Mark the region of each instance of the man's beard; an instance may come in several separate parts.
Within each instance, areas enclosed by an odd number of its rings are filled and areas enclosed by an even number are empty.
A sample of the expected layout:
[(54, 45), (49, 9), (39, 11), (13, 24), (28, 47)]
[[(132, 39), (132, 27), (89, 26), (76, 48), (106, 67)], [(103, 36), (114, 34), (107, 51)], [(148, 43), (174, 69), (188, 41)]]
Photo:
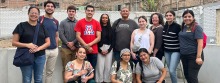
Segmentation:
[(51, 15), (55, 12), (50, 13), (46, 11), (45, 10), (46, 14)]
[(126, 18), (125, 19), (129, 17), (127, 16), (122, 16), (122, 18)]

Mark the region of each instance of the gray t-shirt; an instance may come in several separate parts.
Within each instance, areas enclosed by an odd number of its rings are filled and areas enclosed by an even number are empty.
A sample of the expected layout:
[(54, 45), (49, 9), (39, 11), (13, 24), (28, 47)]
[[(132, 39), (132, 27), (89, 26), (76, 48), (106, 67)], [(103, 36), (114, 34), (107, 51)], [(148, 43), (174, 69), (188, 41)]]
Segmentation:
[[(130, 48), (130, 45), (131, 35), (134, 30), (138, 28), (138, 24), (133, 20), (129, 19), (130, 20), (120, 20), (120, 23), (119, 21), (118, 26), (112, 28), (115, 28), (115, 40), (113, 42), (115, 43), (114, 50), (119, 51), (120, 51), (125, 48)], [(117, 23), (115, 22), (114, 22), (113, 26)]]
[(203, 29), (201, 28), (202, 27), (198, 25), (196, 26), (194, 31), (188, 31), (186, 26), (185, 25), (183, 30), (179, 32), (179, 36), (180, 48), (180, 53), (184, 55), (193, 54), (193, 53), (197, 53), (197, 46), (198, 46), (196, 38), (197, 39), (203, 39)]
[(142, 82), (149, 83), (155, 83), (157, 79), (158, 81), (161, 76), (161, 71), (164, 67), (164, 64), (160, 61), (162, 60), (160, 60), (156, 57), (150, 57), (150, 64), (147, 65), (142, 62), (143, 64), (142, 63), (143, 67), (143, 72), (141, 72), (141, 68), (138, 62), (136, 66), (136, 72), (134, 73), (142, 75), (143, 76), (142, 78)]

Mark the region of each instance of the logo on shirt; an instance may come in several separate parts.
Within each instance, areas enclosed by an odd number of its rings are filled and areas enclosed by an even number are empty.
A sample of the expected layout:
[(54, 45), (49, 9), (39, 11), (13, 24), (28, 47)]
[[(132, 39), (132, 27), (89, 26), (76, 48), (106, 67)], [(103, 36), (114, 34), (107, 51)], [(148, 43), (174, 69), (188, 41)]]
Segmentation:
[(127, 29), (131, 29), (128, 27), (131, 27), (127, 24), (118, 24), (120, 25), (116, 28), (116, 32)]
[(93, 26), (91, 25), (86, 25), (85, 32), (84, 30), (84, 35), (94, 35), (94, 33)]

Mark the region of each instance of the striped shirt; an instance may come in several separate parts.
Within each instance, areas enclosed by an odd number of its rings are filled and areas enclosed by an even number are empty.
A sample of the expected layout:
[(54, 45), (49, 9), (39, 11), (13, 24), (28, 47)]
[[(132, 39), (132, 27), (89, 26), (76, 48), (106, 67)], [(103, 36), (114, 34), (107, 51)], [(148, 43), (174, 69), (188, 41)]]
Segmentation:
[(180, 25), (174, 22), (170, 25), (169, 26), (167, 22), (165, 25), (163, 31), (163, 35), (162, 35), (163, 37), (163, 41), (164, 51), (173, 52), (179, 52), (180, 47), (179, 46), (178, 33), (179, 33), (181, 29)]

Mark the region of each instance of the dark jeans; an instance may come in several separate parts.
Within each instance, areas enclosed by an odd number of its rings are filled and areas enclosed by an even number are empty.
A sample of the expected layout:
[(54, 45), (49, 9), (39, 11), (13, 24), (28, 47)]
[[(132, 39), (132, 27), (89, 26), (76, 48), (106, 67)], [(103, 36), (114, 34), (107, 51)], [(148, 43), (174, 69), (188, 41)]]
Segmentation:
[(97, 60), (97, 54), (87, 54), (87, 59), (91, 64), (94, 69), (96, 68)]
[(120, 51), (114, 51), (113, 54), (114, 57), (113, 57), (115, 61), (120, 61), (121, 57), (120, 56)]
[[(188, 83), (198, 83), (198, 74), (200, 69), (202, 65), (198, 65), (196, 62), (196, 56), (197, 58), (196, 54), (197, 55), (196, 53), (192, 54), (186, 55), (181, 55), (182, 65), (183, 63), (184, 74), (186, 79)], [(203, 52), (201, 57), (204, 62), (204, 57)]]
[(161, 60), (162, 60), (162, 58), (164, 55), (164, 51), (161, 49), (157, 51), (159, 52), (156, 53), (156, 57)]

